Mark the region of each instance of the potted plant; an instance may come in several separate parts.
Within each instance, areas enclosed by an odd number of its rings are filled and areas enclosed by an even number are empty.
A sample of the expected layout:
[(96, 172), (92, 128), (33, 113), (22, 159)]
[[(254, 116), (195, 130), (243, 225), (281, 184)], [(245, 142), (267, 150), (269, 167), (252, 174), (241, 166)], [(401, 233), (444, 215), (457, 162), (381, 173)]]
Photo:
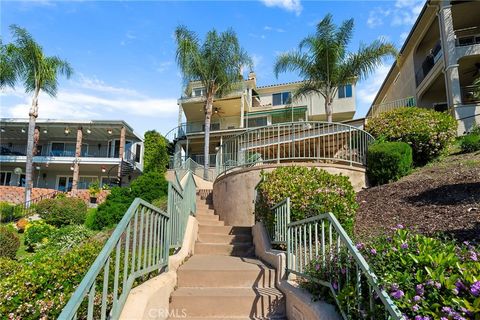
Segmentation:
[(88, 188), (90, 196), (90, 203), (94, 203), (93, 204), (97, 202), (97, 196), (100, 191), (100, 186), (98, 181), (95, 181), (90, 184)]

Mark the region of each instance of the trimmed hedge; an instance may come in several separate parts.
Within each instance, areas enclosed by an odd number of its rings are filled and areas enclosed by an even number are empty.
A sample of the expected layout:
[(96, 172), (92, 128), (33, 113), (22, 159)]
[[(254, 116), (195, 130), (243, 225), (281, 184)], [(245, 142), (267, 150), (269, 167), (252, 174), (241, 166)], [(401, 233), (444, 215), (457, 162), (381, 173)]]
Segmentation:
[(404, 107), (385, 112), (369, 120), (366, 125), (366, 130), (378, 139), (395, 142), (396, 141), (408, 143), (413, 148), (413, 160), (415, 165), (420, 166), (429, 162), (442, 154), (449, 147), (456, 137), (457, 122), (451, 115), (427, 109), (412, 107)]
[(38, 246), (43, 243), (47, 242), (51, 235), (55, 232), (56, 228), (53, 226), (44, 222), (42, 219), (37, 221), (33, 221), (27, 224), (25, 231), (24, 243), (30, 250), (34, 250)]
[(412, 167), (412, 148), (407, 143), (401, 142), (381, 142), (372, 145), (369, 147), (367, 155), (367, 173), (369, 180), (372, 185), (379, 185), (396, 181), (409, 173)]
[(0, 226), (0, 258), (4, 257), (12, 259), (15, 259), (16, 253), (20, 246), (20, 241), (14, 229), (10, 227), (4, 226)]
[(40, 217), (44, 219), (46, 223), (58, 227), (74, 224), (82, 224), (84, 223), (87, 211), (87, 206), (83, 200), (79, 198), (69, 197), (60, 197), (53, 199), (47, 199), (40, 201), (37, 205), (36, 210)]
[(460, 146), (463, 153), (475, 152), (480, 150), (480, 134), (472, 133), (471, 133), (464, 136), (460, 139)]
[(7, 202), (2, 201), (1, 203), (0, 201), (0, 222), (4, 223), (19, 220), (22, 216), (22, 212), (21, 207)]
[(255, 206), (255, 213), (258, 218), (268, 223), (274, 220), (270, 210), (275, 204), (290, 196), (291, 203), (291, 222), (310, 217), (315, 216), (321, 213), (331, 212), (335, 215), (347, 232), (351, 233), (353, 226), (355, 213), (358, 206), (356, 202), (354, 190), (347, 176), (329, 174), (324, 170), (299, 166), (279, 167), (269, 173), (262, 172), (263, 181), (258, 184), (258, 197)]

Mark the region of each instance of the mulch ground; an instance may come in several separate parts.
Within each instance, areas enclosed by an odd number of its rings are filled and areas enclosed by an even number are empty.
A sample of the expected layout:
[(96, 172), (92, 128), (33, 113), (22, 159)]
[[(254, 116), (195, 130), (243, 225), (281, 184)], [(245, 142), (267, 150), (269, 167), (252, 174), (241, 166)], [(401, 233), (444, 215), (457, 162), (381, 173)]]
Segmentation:
[(414, 228), (426, 235), (443, 234), (454, 237), (461, 241), (467, 240), (480, 242), (480, 152), (463, 155), (453, 155), (446, 158), (441, 161), (416, 170), (410, 175), (394, 183), (367, 189), (357, 193), (357, 199), (360, 205), (357, 214), (355, 229), (356, 238), (365, 239), (379, 234), (399, 224)]

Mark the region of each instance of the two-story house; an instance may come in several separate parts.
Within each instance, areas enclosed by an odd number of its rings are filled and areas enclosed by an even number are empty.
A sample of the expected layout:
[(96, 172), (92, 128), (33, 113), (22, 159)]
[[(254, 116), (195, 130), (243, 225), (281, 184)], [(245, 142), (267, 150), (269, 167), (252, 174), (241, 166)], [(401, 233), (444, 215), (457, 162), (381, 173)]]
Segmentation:
[[(36, 123), (36, 148), (33, 160), (33, 187), (70, 191), (74, 181), (74, 174), (77, 170), (77, 189), (87, 189), (90, 183), (97, 181), (102, 185), (107, 184), (113, 185), (117, 184), (126, 185), (142, 171), (143, 163), (143, 145), (142, 138), (124, 121), (95, 120), (87, 121), (53, 120), (45, 120), (39, 119)], [(0, 119), (0, 185), (9, 186), (25, 186), (25, 173), (28, 119)], [(80, 153), (76, 153), (78, 144)]]
[[(257, 86), (255, 73), (251, 72), (247, 79), (239, 82), (237, 88), (227, 95), (214, 100), (210, 132), (210, 166), (214, 166), (216, 149), (220, 145), (228, 138), (252, 128), (287, 122), (310, 121), (325, 121), (326, 117), (323, 96), (312, 94), (304, 98), (292, 101), (292, 94), (301, 82), (296, 82), (263, 86)], [(175, 141), (177, 156), (184, 158), (191, 158), (199, 164), (204, 164), (204, 113), (203, 109), (205, 101), (204, 90), (200, 82), (190, 82), (184, 94), (178, 101), (179, 109), (178, 123), (179, 127), (172, 131), (172, 136), (166, 136)], [(355, 112), (355, 84), (349, 84), (339, 88), (333, 104), (333, 121), (338, 122), (351, 120)]]
[(480, 124), (480, 99), (475, 95), (474, 80), (480, 77), (480, 1), (461, 1), (427, 0), (406, 40), (400, 51), (400, 56), (392, 66), (377, 95), (367, 115), (372, 116), (395, 107), (416, 105), (420, 107), (429, 108), (439, 111), (449, 110), (458, 121), (458, 134), (462, 134), (470, 129), (474, 123)]

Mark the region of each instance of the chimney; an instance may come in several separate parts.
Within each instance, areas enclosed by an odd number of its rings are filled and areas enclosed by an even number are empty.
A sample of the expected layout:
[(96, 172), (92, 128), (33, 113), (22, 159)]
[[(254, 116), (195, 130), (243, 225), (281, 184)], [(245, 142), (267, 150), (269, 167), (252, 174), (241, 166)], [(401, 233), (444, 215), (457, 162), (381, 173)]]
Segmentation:
[(250, 71), (248, 75), (248, 80), (253, 80), (254, 84), (255, 87), (256, 85), (256, 74), (252, 71)]

